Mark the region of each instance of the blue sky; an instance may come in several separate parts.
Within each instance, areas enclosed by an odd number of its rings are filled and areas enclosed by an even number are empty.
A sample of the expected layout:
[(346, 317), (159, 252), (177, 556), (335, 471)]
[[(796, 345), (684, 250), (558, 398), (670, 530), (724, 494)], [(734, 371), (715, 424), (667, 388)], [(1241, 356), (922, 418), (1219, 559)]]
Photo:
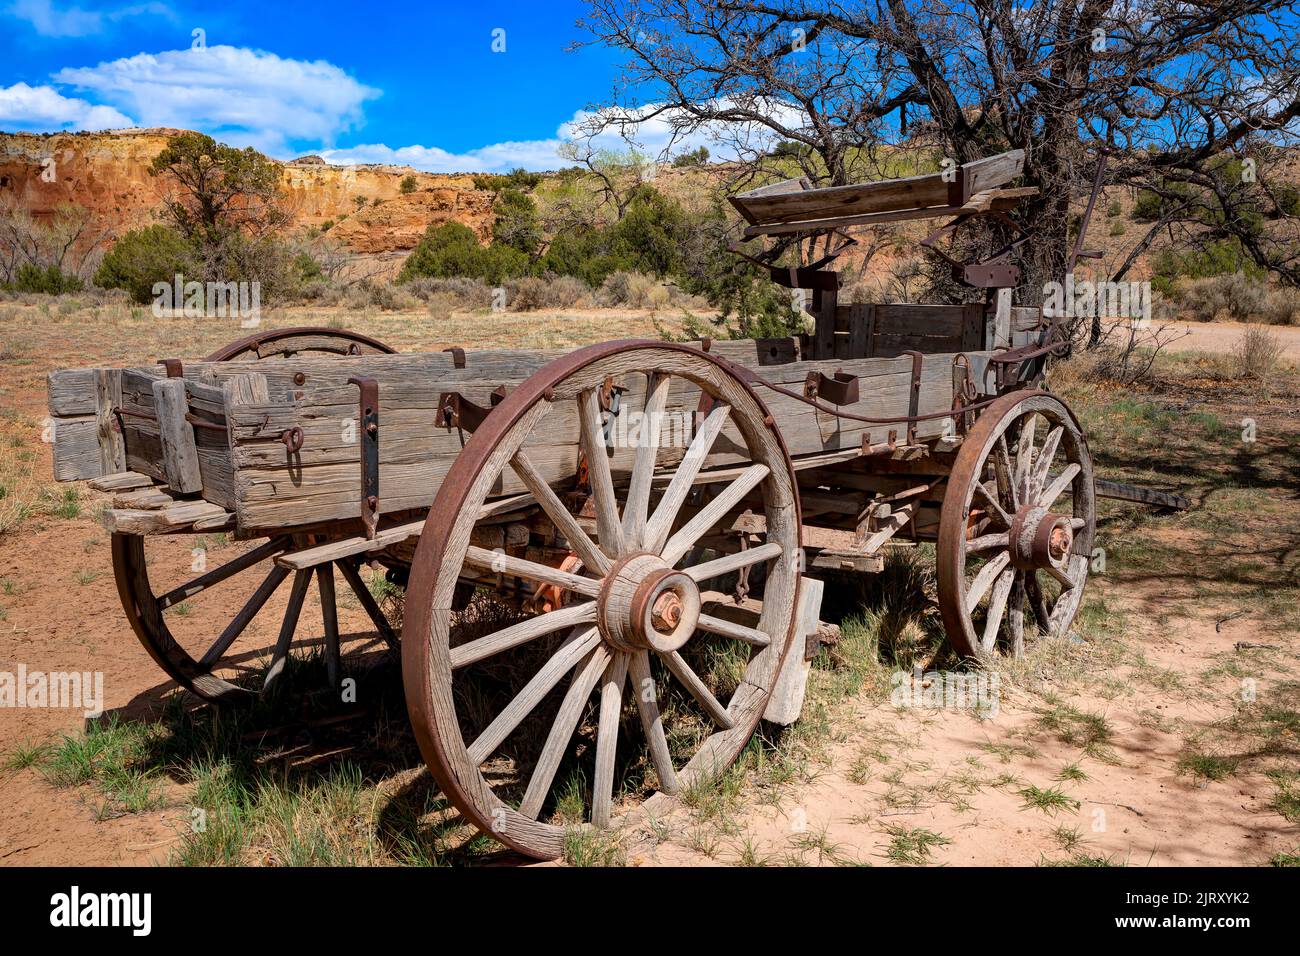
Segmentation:
[(555, 147), (563, 140), (565, 124), (594, 101), (607, 100), (618, 75), (615, 52), (592, 48), (566, 53), (566, 47), (585, 36), (575, 25), (585, 6), (575, 0), (465, 0), (422, 5), (326, 0), (290, 5), (248, 0), (199, 5), (163, 0), (0, 0), (0, 130), (57, 131), (142, 125), (194, 128), (236, 145), (252, 145), (280, 159), (316, 152), (335, 162), (403, 161), (434, 172), (556, 167)]

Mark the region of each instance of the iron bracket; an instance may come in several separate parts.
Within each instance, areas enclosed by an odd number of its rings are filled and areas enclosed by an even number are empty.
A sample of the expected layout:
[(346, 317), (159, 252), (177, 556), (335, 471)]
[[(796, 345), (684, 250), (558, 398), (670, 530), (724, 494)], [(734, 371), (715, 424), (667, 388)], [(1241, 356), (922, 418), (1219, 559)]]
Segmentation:
[(908, 350), (900, 353), (911, 357), (912, 362), (907, 430), (907, 444), (916, 445), (916, 419), (919, 413), (919, 406), (922, 377), (923, 355), (920, 351)]
[(359, 387), (359, 431), (361, 479), (361, 517), (368, 539), (374, 539), (377, 529), (379, 514), (379, 396), (377, 379), (365, 376), (356, 376), (348, 378), (348, 383)]
[(805, 398), (814, 399), (818, 398), (833, 405), (840, 406), (857, 403), (859, 399), (859, 380), (857, 376), (837, 370), (829, 377), (820, 371), (810, 371), (806, 378), (803, 391)]
[(497, 386), (490, 395), (491, 407), (483, 408), (467, 398), (459, 392), (440, 392), (437, 417), (439, 423), (442, 427), (459, 429), (473, 433), (480, 426), (492, 409), (504, 399), (506, 394), (506, 386)]

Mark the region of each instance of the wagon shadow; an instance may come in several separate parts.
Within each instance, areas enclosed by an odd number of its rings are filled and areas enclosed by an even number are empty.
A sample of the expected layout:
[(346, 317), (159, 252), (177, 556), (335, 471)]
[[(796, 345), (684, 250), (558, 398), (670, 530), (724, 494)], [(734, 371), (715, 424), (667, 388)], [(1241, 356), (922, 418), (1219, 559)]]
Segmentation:
[[(95, 721), (102, 729), (126, 726), (139, 742), (129, 759), (131, 774), (169, 782), (170, 805), (204, 810), (210, 826), (238, 830), (240, 838), (213, 853), (202, 836), (184, 835), (178, 862), (209, 864), (240, 862), (239, 854), (262, 817), (270, 818), (270, 830), (289, 828), (275, 839), (280, 862), (446, 865), (504, 865), (532, 862), (500, 851), (499, 844), (472, 834), (429, 775), (407, 720), (398, 656), (375, 648), (372, 633), (340, 635), (355, 648), (370, 648), (344, 658), (344, 677), (355, 680), (355, 702), (343, 702), (325, 689), (325, 661), (317, 640), (298, 644), (271, 697), (236, 707), (218, 707), (196, 699), (169, 681), (154, 686)], [(300, 860), (293, 856), (309, 829), (324, 829), (322, 842), (331, 844), (328, 855)], [(254, 689), (262, 683), (266, 658), (253, 651), (246, 672), (235, 681)]]

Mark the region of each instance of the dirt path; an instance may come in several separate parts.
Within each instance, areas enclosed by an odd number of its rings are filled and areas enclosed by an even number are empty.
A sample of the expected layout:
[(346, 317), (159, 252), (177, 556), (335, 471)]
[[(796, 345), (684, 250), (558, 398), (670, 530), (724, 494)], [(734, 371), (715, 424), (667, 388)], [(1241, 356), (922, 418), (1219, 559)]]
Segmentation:
[[(1229, 322), (1196, 323), (1182, 322), (1152, 322), (1155, 326), (1172, 330), (1182, 336), (1169, 346), (1172, 351), (1181, 352), (1201, 351), (1222, 354), (1231, 353), (1246, 330), (1252, 327), (1248, 324)], [(1300, 326), (1267, 326), (1268, 331), (1277, 338), (1282, 346), (1282, 356), (1293, 360), (1300, 359)]]

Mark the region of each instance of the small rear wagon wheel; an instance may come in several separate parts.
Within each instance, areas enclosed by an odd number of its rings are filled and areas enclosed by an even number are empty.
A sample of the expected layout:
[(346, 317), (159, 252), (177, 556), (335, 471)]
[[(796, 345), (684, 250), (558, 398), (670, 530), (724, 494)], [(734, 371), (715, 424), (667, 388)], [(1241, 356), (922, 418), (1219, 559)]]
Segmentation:
[(244, 361), (256, 361), (271, 358), (283, 358), (305, 353), (348, 356), (395, 354), (395, 350), (382, 342), (356, 332), (324, 327), (294, 327), (260, 332), (232, 342), (206, 357), (205, 362)]
[[(470, 822), (524, 854), (544, 859), (561, 855), (566, 827), (607, 826), (722, 772), (734, 762), (759, 723), (793, 633), (798, 584), (799, 524), (794, 476), (786, 451), (761, 401), (725, 365), (697, 350), (659, 343), (617, 342), (582, 349), (541, 369), (496, 407), (474, 433), (444, 479), (421, 535), (408, 588), (403, 643), (403, 673), (408, 708), (423, 755), (442, 790)], [(532, 526), (550, 523), (572, 550), (562, 569), (470, 542), (487, 499), (523, 485), (540, 508)], [(521, 613), (507, 626), (476, 629), (452, 604), (458, 583), (495, 575), (563, 593), (544, 614)], [(743, 568), (765, 576), (762, 615), (748, 624), (713, 615), (701, 585)], [(722, 549), (715, 527), (748, 506), (765, 530), (743, 549), (704, 560), (701, 545)], [(640, 408), (642, 429), (621, 448), (600, 401), (612, 380), (628, 384), (619, 416)], [(669, 401), (694, 423), (684, 456), (660, 449)], [(735, 679), (725, 693), (698, 671), (705, 650), (735, 662)], [(575, 487), (574, 458), (580, 449), (586, 507), (556, 494)], [(711, 481), (701, 468), (710, 452), (729, 451), (730, 466)], [(713, 489), (712, 498), (687, 500), (698, 489)], [(483, 681), (499, 693), (483, 694)]]
[[(173, 680), (204, 700), (219, 704), (243, 703), (273, 686), (282, 671), (298, 631), (303, 604), (311, 586), (319, 589), (325, 639), (324, 653), (332, 687), (338, 687), (340, 663), (339, 635), (334, 572), (337, 568), (385, 641), (396, 651), (397, 637), (353, 565), (346, 559), (297, 572), (276, 564), (276, 557), (304, 543), (286, 536), (267, 539), (232, 553), (232, 557), (208, 569), (205, 548), (188, 549), (178, 536), (146, 536), (116, 533), (112, 537), (112, 558), (119, 595), (131, 627), (152, 658)], [(289, 597), (281, 618), (269, 668), (261, 687), (252, 690), (235, 680), (256, 667), (268, 642), (254, 641), (248, 633), (261, 631), (256, 619), (270, 615), (266, 605), (289, 578)], [(151, 571), (193, 569), (192, 556), (204, 555), (199, 573), (163, 574), (161, 586), (151, 581)], [(227, 622), (212, 634), (196, 622), (215, 614)], [(156, 546), (151, 561), (146, 552), (146, 540)], [(198, 613), (207, 608), (220, 609), (208, 614)]]
[(1096, 519), (1092, 460), (1078, 420), (1058, 398), (1042, 391), (1020, 391), (1006, 395), (984, 410), (963, 443), (950, 474), (942, 506), (936, 555), (939, 605), (949, 640), (960, 655), (977, 660), (993, 660), (1000, 649), (1017, 657), (1024, 654), (1027, 633), (1054, 637), (1066, 634), (1078, 610), (1089, 571)]

